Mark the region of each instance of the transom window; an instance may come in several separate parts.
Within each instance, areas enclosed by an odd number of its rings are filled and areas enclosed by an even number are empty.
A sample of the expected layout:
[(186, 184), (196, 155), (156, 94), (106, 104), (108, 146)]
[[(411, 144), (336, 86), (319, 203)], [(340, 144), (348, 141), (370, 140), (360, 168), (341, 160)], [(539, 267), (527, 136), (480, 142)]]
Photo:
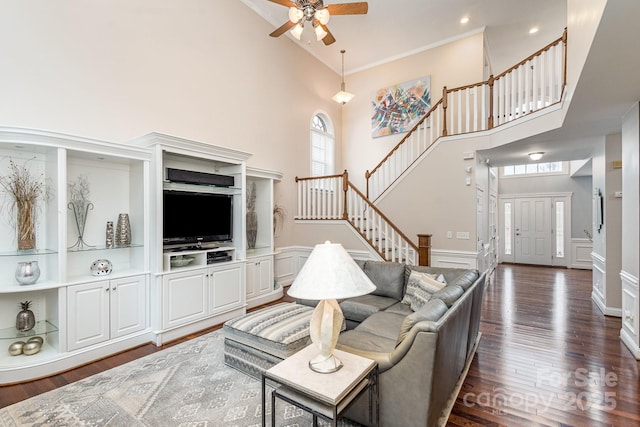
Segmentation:
[(334, 173), (334, 137), (331, 125), (327, 117), (320, 114), (315, 114), (311, 121), (310, 137), (311, 143), (311, 176), (319, 176), (330, 175)]
[(565, 162), (547, 162), (545, 163), (535, 163), (509, 166), (505, 166), (502, 168), (503, 176), (507, 177), (510, 176), (525, 176), (530, 175), (553, 174), (559, 174), (564, 173), (564, 166)]

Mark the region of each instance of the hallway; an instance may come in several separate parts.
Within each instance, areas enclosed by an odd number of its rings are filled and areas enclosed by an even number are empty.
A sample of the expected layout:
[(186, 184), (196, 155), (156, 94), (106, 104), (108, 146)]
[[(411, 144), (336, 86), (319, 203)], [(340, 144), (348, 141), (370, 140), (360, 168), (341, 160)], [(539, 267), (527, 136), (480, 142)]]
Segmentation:
[(492, 275), (484, 299), (481, 328), (482, 336), (479, 347), (449, 420), (448, 426), (478, 425), (487, 426), (640, 426), (640, 405), (638, 401), (640, 363), (636, 361), (619, 339), (620, 319), (603, 316), (591, 299), (591, 271), (501, 264)]

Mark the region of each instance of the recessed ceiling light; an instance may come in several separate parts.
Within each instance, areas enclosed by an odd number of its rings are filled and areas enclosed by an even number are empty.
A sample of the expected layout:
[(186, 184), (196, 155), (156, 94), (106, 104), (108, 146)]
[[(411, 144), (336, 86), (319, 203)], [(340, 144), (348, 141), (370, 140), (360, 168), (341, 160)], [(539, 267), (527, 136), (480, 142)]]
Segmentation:
[(534, 34), (538, 32), (539, 30), (539, 28), (537, 27), (533, 27), (529, 30), (529, 34)]
[(465, 24), (469, 22), (469, 17), (465, 16), (466, 17), (461, 18), (460, 22), (461, 24)]

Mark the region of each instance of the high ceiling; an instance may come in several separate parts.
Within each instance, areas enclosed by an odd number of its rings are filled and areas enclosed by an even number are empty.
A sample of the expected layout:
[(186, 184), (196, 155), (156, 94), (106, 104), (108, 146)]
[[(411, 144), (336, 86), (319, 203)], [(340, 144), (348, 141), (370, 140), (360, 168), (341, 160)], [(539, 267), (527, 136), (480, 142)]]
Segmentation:
[[(560, 0), (407, 0), (368, 0), (369, 9), (367, 15), (334, 16), (327, 25), (337, 41), (329, 47), (317, 41), (311, 28), (305, 28), (300, 41), (295, 40), (288, 32), (287, 36), (335, 71), (340, 72), (341, 63), (340, 50), (345, 49), (345, 73), (347, 74), (442, 44), (486, 28), (488, 47), (494, 72), (499, 73), (553, 40), (559, 37), (566, 26), (566, 0)], [(266, 0), (241, 0), (276, 28), (288, 21), (288, 8)], [(323, 4), (348, 3), (354, 0), (328, 0)], [(530, 36), (529, 31), (533, 27), (540, 28), (536, 34)], [(469, 23), (460, 24), (461, 17), (469, 17)]]
[[(492, 72), (498, 74), (560, 36), (567, 25), (567, 0), (368, 0), (369, 10), (367, 15), (333, 16), (328, 25), (337, 42), (329, 46), (316, 41), (311, 30), (306, 28), (300, 42), (287, 34), (290, 39), (338, 73), (340, 72), (340, 50), (345, 49), (345, 74), (353, 73), (461, 38), (484, 30)], [(593, 145), (602, 140), (602, 136), (621, 131), (621, 117), (633, 103), (640, 101), (640, 49), (623, 48), (640, 40), (640, 0), (609, 0), (600, 26), (574, 93), (563, 128), (485, 152), (494, 165), (522, 163), (523, 153), (543, 150), (547, 161), (589, 158)], [(289, 17), (287, 8), (265, 0), (241, 0), (276, 28), (283, 24)], [(324, 4), (348, 3), (352, 0), (330, 0)], [(469, 19), (468, 24), (461, 24), (460, 19), (466, 15)], [(540, 30), (534, 34), (528, 34), (533, 26)]]

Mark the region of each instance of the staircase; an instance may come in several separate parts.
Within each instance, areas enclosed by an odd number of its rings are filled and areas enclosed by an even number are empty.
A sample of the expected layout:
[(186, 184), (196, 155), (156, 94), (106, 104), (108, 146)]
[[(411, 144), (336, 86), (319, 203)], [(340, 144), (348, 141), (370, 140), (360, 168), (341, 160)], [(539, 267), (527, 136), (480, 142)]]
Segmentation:
[(440, 139), (448, 136), (487, 131), (521, 118), (561, 102), (566, 84), (566, 48), (567, 34), (566, 30), (561, 37), (497, 76), (491, 76), (486, 81), (451, 89), (443, 88), (442, 97), (390, 152), (370, 171), (366, 171), (366, 195), (358, 190), (348, 179), (347, 171), (339, 175), (303, 178), (296, 177), (298, 202), (296, 219), (313, 220), (346, 220), (383, 259), (413, 264), (429, 265), (428, 242), (419, 248), (373, 204), (396, 182), (401, 179), (408, 169)]

